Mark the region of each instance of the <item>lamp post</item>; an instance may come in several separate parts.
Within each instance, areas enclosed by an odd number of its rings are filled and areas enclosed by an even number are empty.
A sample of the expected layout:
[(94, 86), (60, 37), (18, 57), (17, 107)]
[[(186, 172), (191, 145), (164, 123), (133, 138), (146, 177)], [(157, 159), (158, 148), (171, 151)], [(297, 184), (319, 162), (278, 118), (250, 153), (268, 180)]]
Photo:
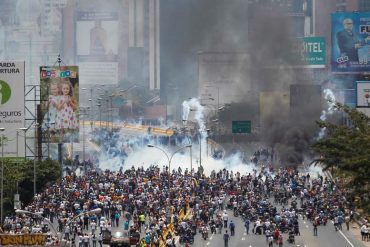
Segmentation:
[[(86, 174), (86, 170), (85, 155), (85, 116), (89, 115), (86, 113), (81, 113), (80, 112), (79, 117), (83, 117), (82, 126), (82, 160), (84, 168), (84, 174)], [(80, 108), (85, 110), (86, 108), (87, 110), (91, 107), (83, 108), (80, 107)]]
[[(206, 88), (213, 88), (217, 89), (217, 118), (219, 119), (220, 116), (219, 111), (223, 110), (224, 108), (224, 106), (220, 107), (220, 101), (219, 103), (220, 98), (219, 96), (220, 88), (217, 86), (209, 85), (205, 85)], [(220, 138), (220, 129), (219, 122), (217, 122), (217, 131), (218, 141), (221, 141), (219, 140)]]
[(24, 210), (17, 209), (16, 211), (15, 209), (15, 213), (18, 214), (27, 214), (34, 215), (34, 216), (42, 218), (44, 220), (50, 225), (54, 232), (57, 237), (58, 237), (58, 232), (55, 228), (52, 222), (47, 218), (43, 217), (41, 212), (32, 212)]
[(35, 130), (34, 143), (34, 154), (33, 171), (33, 176), (34, 174), (33, 178), (34, 182), (33, 180), (33, 185), (34, 197), (36, 194), (36, 161), (37, 145), (37, 127), (40, 125), (37, 123), (33, 125)]
[[(216, 86), (208, 85), (204, 86), (207, 88), (213, 88), (217, 89), (217, 108), (219, 108), (219, 101), (220, 97), (219, 96), (219, 92), (220, 88)], [(208, 98), (211, 99), (212, 101), (212, 98)]]
[(84, 212), (83, 212), (75, 216), (67, 221), (64, 225), (62, 235), (60, 235), (59, 239), (59, 243), (61, 247), (61, 241), (65, 234), (65, 226), (67, 226), (68, 225), (81, 216), (86, 215), (97, 214), (101, 212), (101, 208), (97, 208), (92, 210)]
[(101, 105), (100, 101), (97, 105), (99, 109), (99, 128), (101, 128)]
[[(2, 133), (1, 138), (1, 142), (2, 156), (2, 160), (1, 165), (2, 163), (1, 170), (1, 195), (0, 202), (1, 212), (0, 221), (0, 225), (2, 225), (3, 219), (3, 194), (4, 182), (3, 184), (4, 176), (4, 140), (4, 136)], [(4, 128), (0, 128), (0, 131), (2, 132), (6, 129)]]
[[(154, 145), (148, 144), (147, 146), (152, 148), (156, 148), (160, 150), (164, 153), (168, 160), (169, 177), (168, 181), (170, 182), (171, 166), (171, 161), (174, 155), (181, 150), (185, 148), (192, 148), (192, 147), (191, 143), (190, 145), (183, 146), (179, 148), (172, 153), (171, 157), (169, 157), (169, 156), (166, 152), (166, 151), (159, 147)], [(191, 170), (192, 168), (192, 161), (191, 163)]]
[[(19, 134), (19, 130), (21, 130), (25, 133), (28, 129), (25, 127), (20, 127), (22, 128), (18, 128), (16, 131), (16, 147), (17, 163), (19, 167), (19, 151), (18, 146), (19, 148), (18, 142), (19, 144), (18, 140)], [(18, 180), (16, 185), (17, 189), (17, 195), (18, 193)]]

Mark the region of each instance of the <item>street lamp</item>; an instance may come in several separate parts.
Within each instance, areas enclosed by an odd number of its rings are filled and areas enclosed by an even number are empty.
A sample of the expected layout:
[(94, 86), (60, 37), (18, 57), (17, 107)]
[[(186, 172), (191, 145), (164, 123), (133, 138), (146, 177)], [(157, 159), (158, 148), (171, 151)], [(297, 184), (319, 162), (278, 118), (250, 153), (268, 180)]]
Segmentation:
[[(22, 128), (18, 128), (16, 131), (16, 148), (17, 162), (19, 167), (19, 148), (18, 150), (19, 145), (18, 144), (19, 130), (22, 130), (24, 133), (29, 129), (25, 127), (20, 127)], [(17, 195), (18, 193), (18, 180), (16, 185), (17, 189)]]
[[(156, 148), (160, 150), (164, 153), (168, 160), (169, 177), (169, 182), (170, 182), (171, 166), (170, 168), (171, 164), (171, 161), (174, 155), (181, 150), (185, 148), (190, 148), (191, 150), (192, 146), (191, 144), (184, 146), (181, 147), (176, 150), (172, 153), (171, 157), (169, 157), (165, 150), (164, 150), (161, 148), (157, 146), (150, 144), (147, 145), (147, 146), (152, 148)], [(192, 168), (192, 161), (191, 163), (191, 170)], [(192, 160), (192, 157), (191, 158)]]
[[(2, 157), (1, 176), (1, 195), (0, 202), (1, 212), (0, 221), (0, 225), (2, 225), (3, 219), (3, 194), (4, 182), (3, 184), (4, 176), (4, 136), (2, 133), (1, 140)], [(5, 128), (0, 128), (1, 133), (2, 132), (5, 131)]]
[[(204, 86), (207, 88), (213, 88), (217, 89), (217, 108), (219, 108), (219, 101), (220, 97), (219, 96), (219, 92), (220, 88), (216, 86), (208, 85)], [(214, 98), (213, 97), (209, 97), (210, 100), (214, 100)]]
[[(91, 87), (90, 90), (90, 98), (88, 100), (90, 103), (90, 122), (91, 120), (92, 121), (93, 117), (93, 100), (92, 102), (93, 96), (93, 87)], [(86, 88), (80, 88), (83, 90), (89, 90)], [(92, 126), (92, 122), (91, 123), (91, 127)]]
[(97, 105), (99, 109), (99, 128), (101, 128), (101, 103), (98, 103)]
[(34, 135), (35, 133), (34, 140), (34, 155), (33, 170), (34, 179), (33, 184), (34, 197), (36, 194), (36, 160), (37, 144), (37, 128), (39, 125), (40, 124), (36, 123), (32, 126), (34, 126), (35, 131)]
[(80, 217), (84, 215), (99, 214), (101, 212), (101, 208), (96, 208), (94, 209), (89, 211), (83, 212), (77, 215), (70, 219), (64, 224), (63, 231), (62, 235), (60, 235), (59, 242), (59, 243), (61, 247), (61, 241), (65, 234), (65, 226), (69, 225), (70, 224), (75, 220)]
[[(80, 112), (79, 117), (83, 117), (82, 126), (82, 131), (83, 129), (82, 136), (82, 160), (84, 168), (84, 174), (86, 174), (86, 170), (85, 153), (85, 116), (89, 115), (85, 113), (81, 113)], [(88, 109), (91, 107), (83, 108), (79, 107), (82, 109), (80, 110), (84, 109)]]
[(14, 213), (19, 214), (28, 214), (36, 216), (42, 218), (44, 220), (50, 225), (54, 232), (57, 237), (58, 237), (58, 232), (55, 228), (52, 222), (47, 218), (43, 217), (41, 212), (32, 212), (24, 210), (18, 209), (14, 211), (16, 212)]

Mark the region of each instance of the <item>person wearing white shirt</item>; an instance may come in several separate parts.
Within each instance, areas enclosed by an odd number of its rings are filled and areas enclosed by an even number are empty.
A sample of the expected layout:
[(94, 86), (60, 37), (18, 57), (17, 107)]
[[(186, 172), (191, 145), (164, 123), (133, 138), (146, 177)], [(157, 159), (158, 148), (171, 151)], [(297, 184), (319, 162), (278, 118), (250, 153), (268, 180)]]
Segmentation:
[(222, 217), (224, 224), (224, 228), (227, 228), (228, 222), (228, 213), (227, 215), (226, 210), (224, 210), (224, 212), (222, 216)]

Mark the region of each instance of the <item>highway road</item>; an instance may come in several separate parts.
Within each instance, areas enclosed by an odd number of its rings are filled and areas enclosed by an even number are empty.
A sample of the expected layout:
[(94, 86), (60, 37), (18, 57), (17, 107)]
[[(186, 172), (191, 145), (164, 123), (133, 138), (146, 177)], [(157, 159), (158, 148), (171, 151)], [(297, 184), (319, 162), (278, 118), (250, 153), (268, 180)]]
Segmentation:
[[(331, 222), (326, 226), (318, 226), (318, 236), (313, 236), (313, 228), (311, 223), (301, 219), (299, 221), (301, 235), (296, 237), (296, 241), (294, 245), (287, 242), (288, 234), (283, 234), (284, 243), (283, 246), (300, 247), (366, 247), (362, 242), (356, 239), (350, 231), (348, 232), (344, 226), (343, 231), (335, 231), (333, 224)], [(247, 235), (241, 217), (234, 217), (232, 211), (228, 210), (229, 220), (233, 220), (236, 224), (235, 236), (232, 236), (229, 242), (229, 247), (238, 247), (242, 246), (251, 247), (259, 247), (268, 246), (265, 235), (254, 235), (250, 229), (249, 235)], [(217, 234), (209, 235), (209, 239), (204, 240), (198, 232), (195, 238), (195, 243), (191, 246), (198, 247), (208, 246), (217, 247), (224, 247), (223, 233), (226, 231), (223, 230), (222, 234)], [(278, 246), (276, 243), (274, 246)]]

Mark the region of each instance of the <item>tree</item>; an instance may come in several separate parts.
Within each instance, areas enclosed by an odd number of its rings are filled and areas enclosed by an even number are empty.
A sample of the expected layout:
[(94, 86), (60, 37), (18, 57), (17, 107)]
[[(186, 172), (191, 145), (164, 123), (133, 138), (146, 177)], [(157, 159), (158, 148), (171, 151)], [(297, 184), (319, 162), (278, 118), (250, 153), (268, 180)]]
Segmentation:
[[(4, 158), (4, 207), (5, 215), (13, 213), (14, 205), (14, 194), (18, 192), (21, 200), (24, 205), (28, 205), (32, 201), (33, 195), (33, 164), (34, 166), (33, 160), (17, 160)], [(61, 173), (60, 164), (56, 161), (49, 159), (44, 160), (36, 162), (37, 186), (37, 191), (40, 191), (54, 183), (61, 177)]]
[(336, 110), (344, 112), (350, 118), (350, 125), (344, 125), (332, 123), (329, 121), (321, 121), (317, 122), (320, 128), (325, 128), (326, 132), (326, 136), (312, 145), (313, 150), (320, 154), (320, 158), (315, 161), (323, 166), (324, 170), (331, 169), (336, 169), (343, 174), (345, 174), (349, 182), (347, 184), (351, 189), (355, 196), (359, 196), (359, 204), (366, 210), (370, 210), (369, 202), (370, 176), (370, 118), (362, 112), (336, 102), (335, 106)]

